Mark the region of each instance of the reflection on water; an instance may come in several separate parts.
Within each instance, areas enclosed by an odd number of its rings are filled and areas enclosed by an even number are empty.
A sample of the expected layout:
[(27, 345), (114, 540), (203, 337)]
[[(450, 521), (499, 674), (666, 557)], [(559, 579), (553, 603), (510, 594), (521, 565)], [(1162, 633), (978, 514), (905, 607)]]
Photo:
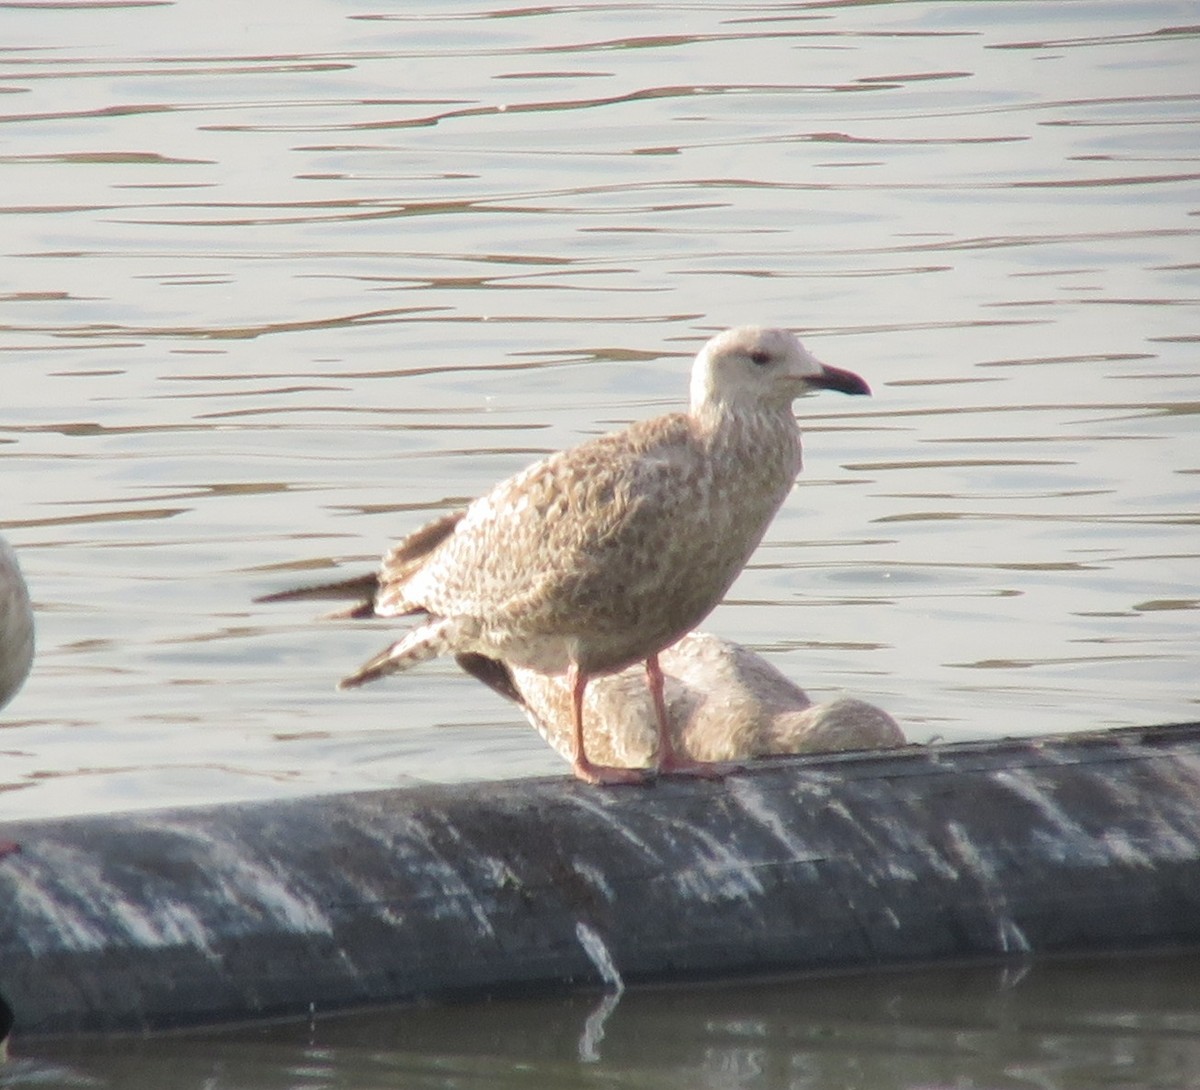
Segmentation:
[(895, 1090), (956, 1086), (1008, 1090), (1095, 1090), (1099, 1087), (1191, 1088), (1200, 1083), (1200, 1004), (1195, 987), (1200, 958), (1174, 955), (1092, 962), (1049, 962), (1032, 967), (927, 970), (661, 992), (627, 991), (608, 1018), (597, 1064), (579, 1055), (594, 1001), (585, 997), (388, 1011), (256, 1029), (138, 1041), (42, 1043), (23, 1051), (0, 1085), (81, 1086), (209, 1090), (401, 1086), (415, 1090), (448, 1090), (452, 1087), (643, 1087), (777, 1090), (856, 1086)]

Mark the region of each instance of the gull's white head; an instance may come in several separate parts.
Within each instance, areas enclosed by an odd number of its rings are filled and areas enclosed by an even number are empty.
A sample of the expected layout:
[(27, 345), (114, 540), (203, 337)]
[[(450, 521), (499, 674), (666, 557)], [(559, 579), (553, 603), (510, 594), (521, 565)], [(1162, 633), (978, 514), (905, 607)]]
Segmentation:
[(850, 372), (823, 364), (807, 351), (797, 337), (788, 330), (745, 326), (725, 331), (709, 340), (697, 356), (691, 378), (691, 408), (693, 412), (717, 406), (749, 410), (789, 406), (793, 399), (810, 389), (833, 389), (850, 394), (870, 394), (869, 387), (860, 377)]

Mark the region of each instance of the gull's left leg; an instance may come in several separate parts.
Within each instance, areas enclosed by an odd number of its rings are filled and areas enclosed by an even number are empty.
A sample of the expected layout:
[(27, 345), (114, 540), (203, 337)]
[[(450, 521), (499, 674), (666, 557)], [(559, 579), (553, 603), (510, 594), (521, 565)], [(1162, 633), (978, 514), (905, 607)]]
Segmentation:
[(646, 677), (655, 710), (658, 727), (658, 768), (660, 772), (692, 775), (714, 779), (721, 779), (721, 772), (714, 764), (698, 761), (680, 754), (676, 747), (666, 707), (663, 674), (656, 653), (645, 660)]

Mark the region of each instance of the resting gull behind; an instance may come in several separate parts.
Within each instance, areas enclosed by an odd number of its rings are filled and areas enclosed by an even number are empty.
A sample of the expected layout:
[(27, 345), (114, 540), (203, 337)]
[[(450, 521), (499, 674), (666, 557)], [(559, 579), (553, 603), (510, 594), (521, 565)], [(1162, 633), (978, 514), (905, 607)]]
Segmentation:
[(547, 675), (566, 675), (572, 699), (574, 773), (589, 782), (643, 782), (645, 773), (594, 763), (585, 752), (583, 698), (590, 679), (643, 663), (659, 726), (658, 767), (664, 771), (693, 769), (696, 763), (675, 752), (667, 722), (658, 653), (696, 626), (719, 602), (748, 560), (787, 495), (801, 466), (800, 432), (790, 406), (796, 396), (819, 387), (866, 395), (870, 389), (858, 375), (821, 364), (786, 330), (744, 327), (718, 334), (701, 349), (692, 368), (690, 410), (650, 419), (554, 454), (502, 482), (464, 510), (443, 515), (400, 542), (385, 556), (378, 576), (268, 596), (264, 600), (361, 594), (365, 600), (344, 615), (390, 617), (424, 614), (423, 622), (340, 684), (351, 688), (443, 654), (474, 654)]
[[(664, 677), (664, 694), (674, 751), (700, 762), (730, 762), (772, 756), (890, 748), (906, 744), (902, 729), (886, 712), (864, 701), (845, 697), (814, 705), (805, 692), (760, 655), (746, 647), (707, 632), (693, 631), (658, 654)], [(594, 679), (585, 694), (586, 748), (593, 761), (621, 767), (642, 767), (654, 763), (658, 741), (656, 712), (636, 667)], [(573, 757), (571, 694), (564, 679), (470, 655), (459, 655), (459, 665), (500, 694), (518, 703), (528, 720), (558, 753), (570, 761)]]

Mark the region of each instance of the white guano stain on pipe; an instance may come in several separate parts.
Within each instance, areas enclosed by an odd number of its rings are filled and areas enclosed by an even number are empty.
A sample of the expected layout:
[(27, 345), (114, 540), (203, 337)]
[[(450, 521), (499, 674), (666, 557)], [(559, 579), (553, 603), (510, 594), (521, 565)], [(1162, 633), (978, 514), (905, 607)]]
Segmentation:
[(615, 892), (604, 872), (594, 865), (584, 860), (576, 859), (571, 862), (573, 868), (591, 887), (604, 896), (606, 900), (610, 902), (614, 899)]
[(578, 941), (605, 984), (618, 995), (624, 991), (625, 985), (609, 949), (602, 936), (594, 928), (582, 921), (576, 921), (575, 931)]
[(131, 900), (128, 892), (106, 878), (102, 860), (85, 852), (50, 841), (41, 841), (34, 852), (28, 851), (18, 857), (26, 875), (17, 888), (16, 901), (25, 915), (43, 921), (42, 929), (30, 929), (29, 948), (43, 955), (64, 948), (78, 951), (99, 949), (122, 944), (138, 948), (156, 948), (187, 945), (203, 950), (207, 957), (214, 957), (204, 922), (193, 906), (173, 897)]
[(255, 856), (241, 840), (231, 835), (225, 838), (194, 827), (160, 824), (155, 827), (160, 831), (169, 831), (200, 846), (209, 866), (212, 883), (208, 895), (201, 898), (199, 903), (216, 909), (214, 915), (221, 923), (223, 937), (228, 937), (230, 920), (241, 919), (241, 931), (261, 930), (261, 922), (252, 918), (255, 914), (246, 912), (246, 905), (253, 905), (282, 929), (293, 933), (331, 935), (334, 927), (324, 908), (300, 887), (294, 874), (274, 860)]
[(689, 846), (695, 855), (702, 854), (694, 866), (677, 870), (673, 879), (678, 889), (707, 902), (718, 900), (745, 900), (765, 892), (762, 883), (754, 872), (755, 864), (730, 851), (719, 838), (693, 825), (683, 826), (692, 842)]
[(748, 817), (771, 834), (788, 853), (794, 861), (818, 861), (824, 857), (811, 851), (784, 819), (779, 810), (766, 795), (758, 783), (749, 779), (731, 778), (729, 782), (730, 791), (737, 804)]
[(625, 841), (634, 847), (651, 862), (661, 865), (661, 856), (655, 848), (631, 830), (622, 822), (619, 814), (613, 812), (606, 806), (592, 799), (581, 796), (575, 796), (570, 799), (570, 803), (588, 813), (613, 830)]

